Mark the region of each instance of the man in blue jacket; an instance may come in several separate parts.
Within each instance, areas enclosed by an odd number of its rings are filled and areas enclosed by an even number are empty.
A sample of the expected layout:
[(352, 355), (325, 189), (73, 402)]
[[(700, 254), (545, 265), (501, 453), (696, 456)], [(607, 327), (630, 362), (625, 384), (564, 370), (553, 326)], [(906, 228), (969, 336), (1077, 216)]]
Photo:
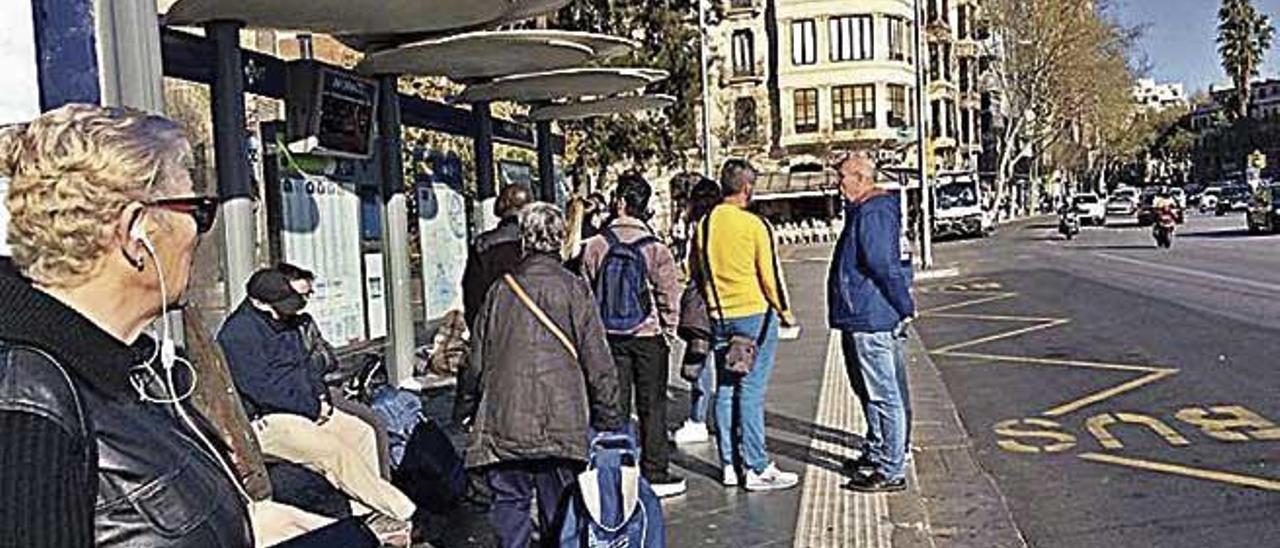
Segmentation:
[(295, 320), (306, 304), (306, 298), (294, 290), (287, 275), (275, 269), (265, 269), (255, 273), (248, 282), (246, 299), (226, 321), (216, 337), (224, 352), (233, 381), (241, 397), (264, 455), (305, 466), (324, 475), (329, 481), (356, 501), (397, 523), (406, 533), (416, 508), (410, 499), (380, 475), (375, 431), (369, 424), (333, 406), (321, 378), (321, 370), (312, 363)]
[(915, 314), (909, 276), (901, 264), (900, 243), (901, 218), (899, 198), (875, 186), (876, 168), (871, 156), (857, 152), (842, 160), (838, 166), (841, 193), (846, 200), (844, 228), (836, 247), (828, 278), (828, 310), (830, 327), (841, 330), (846, 367), (855, 391), (861, 400), (868, 426), (864, 450), (859, 458), (846, 466), (855, 472), (848, 488), (865, 492), (891, 492), (905, 489), (905, 466), (909, 421), (904, 342), (907, 325)]

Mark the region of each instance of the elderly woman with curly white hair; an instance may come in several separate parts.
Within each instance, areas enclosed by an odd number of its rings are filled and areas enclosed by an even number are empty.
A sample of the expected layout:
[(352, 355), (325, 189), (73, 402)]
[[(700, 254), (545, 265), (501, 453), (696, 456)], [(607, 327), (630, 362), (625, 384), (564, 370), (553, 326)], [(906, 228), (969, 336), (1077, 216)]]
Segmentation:
[(225, 456), (186, 409), (174, 404), (174, 359), (171, 344), (157, 344), (142, 331), (181, 297), (188, 281), (198, 237), (212, 226), (218, 203), (196, 193), (186, 167), (190, 148), (178, 125), (168, 119), (124, 109), (71, 105), (46, 113), (25, 126), (7, 130), (0, 139), (0, 174), (11, 178), (7, 199), (10, 221), (7, 233), (15, 264), (26, 280), (10, 275), (0, 277), (0, 443), (0, 527), (10, 546), (251, 546), (253, 538), (247, 506)]

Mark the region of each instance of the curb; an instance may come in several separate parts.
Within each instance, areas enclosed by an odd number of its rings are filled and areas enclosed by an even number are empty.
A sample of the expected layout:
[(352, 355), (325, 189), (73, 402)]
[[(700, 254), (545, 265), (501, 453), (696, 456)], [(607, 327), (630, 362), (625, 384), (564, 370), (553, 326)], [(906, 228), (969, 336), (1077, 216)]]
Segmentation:
[(952, 267), (950, 268), (938, 268), (927, 270), (919, 270), (914, 273), (914, 281), (921, 282), (937, 281), (938, 280), (959, 277), (962, 273), (959, 268)]
[(956, 407), (938, 369), (914, 328), (907, 346), (913, 415), (913, 443), (914, 471), (923, 501), (925, 518), (924, 528), (932, 546), (969, 548), (1010, 547), (1025, 548), (1027, 543), (1015, 523), (1007, 502), (992, 478), (976, 460), (971, 439), (959, 417)]

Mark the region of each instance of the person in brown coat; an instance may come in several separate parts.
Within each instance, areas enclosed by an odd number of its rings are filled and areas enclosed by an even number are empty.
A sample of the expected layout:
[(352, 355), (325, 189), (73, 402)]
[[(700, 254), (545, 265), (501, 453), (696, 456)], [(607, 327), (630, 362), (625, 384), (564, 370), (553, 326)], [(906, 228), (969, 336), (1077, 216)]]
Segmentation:
[(460, 376), (455, 419), (471, 427), (466, 453), (466, 467), (484, 471), (494, 495), (490, 518), (505, 547), (528, 547), (533, 528), (530, 510), (536, 492), (543, 538), (550, 538), (559, 498), (588, 458), (588, 426), (598, 431), (615, 431), (623, 426), (618, 376), (588, 284), (562, 266), (559, 253), (565, 236), (565, 224), (558, 207), (537, 202), (523, 209), (518, 220), (525, 258), (508, 277), (492, 285), (476, 320), (471, 364)]

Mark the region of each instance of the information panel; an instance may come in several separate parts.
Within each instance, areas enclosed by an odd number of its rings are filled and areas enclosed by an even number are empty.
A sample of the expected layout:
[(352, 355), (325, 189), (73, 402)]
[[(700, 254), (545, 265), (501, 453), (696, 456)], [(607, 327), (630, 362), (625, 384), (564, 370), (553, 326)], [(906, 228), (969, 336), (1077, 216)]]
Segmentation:
[(307, 310), (315, 319), (326, 339), (332, 344), (340, 347), (366, 338), (366, 322), (363, 303), (364, 281), (362, 270), (364, 259), (361, 252), (359, 217), (360, 202), (353, 183), (340, 182), (321, 176), (293, 176), (281, 180), (282, 226), (281, 240), (283, 260), (314, 272), (317, 278)]

